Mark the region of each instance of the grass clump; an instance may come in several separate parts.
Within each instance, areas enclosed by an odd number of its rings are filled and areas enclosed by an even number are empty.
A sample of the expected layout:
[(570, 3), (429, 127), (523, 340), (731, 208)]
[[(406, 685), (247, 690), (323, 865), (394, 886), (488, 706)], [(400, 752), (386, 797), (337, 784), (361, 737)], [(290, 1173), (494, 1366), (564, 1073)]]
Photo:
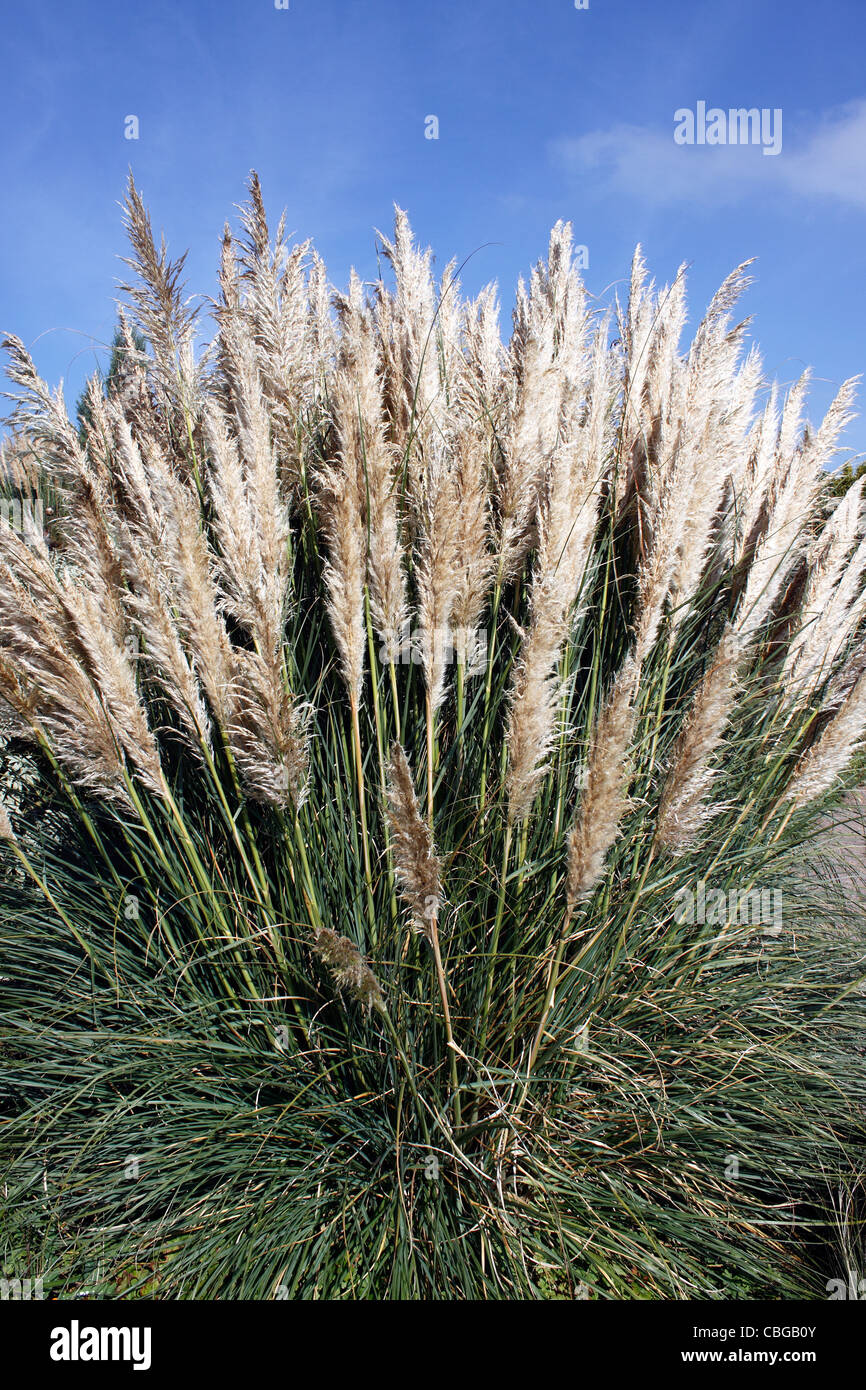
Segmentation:
[(234, 1298), (816, 1297), (854, 1248), (866, 1082), (856, 938), (827, 928), (845, 909), (802, 870), (803, 846), (842, 789), (866, 727), (866, 527), (859, 482), (829, 511), (824, 471), (851, 410), (849, 382), (817, 430), (803, 422), (805, 379), (780, 400), (732, 315), (746, 269), (731, 274), (684, 350), (684, 278), (656, 291), (636, 254), (629, 297), (612, 322), (594, 308), (572, 263), (570, 229), (562, 223), (517, 298), (511, 340), (502, 342), (495, 289), (465, 301), (452, 263), (438, 285), (402, 211), (384, 248), (391, 280), (332, 293), (316, 253), (271, 234), (255, 177), (238, 236), (224, 235), (213, 341), (198, 352), (196, 314), (131, 182), (126, 206), (132, 274), (108, 380), (94, 379), (75, 426), (16, 338), (7, 338), (16, 426), (54, 499), (51, 529), (0, 525), (0, 692), (43, 799), (10, 798), (0, 813), (3, 988), (0, 1028), (5, 1247), (63, 1293)]

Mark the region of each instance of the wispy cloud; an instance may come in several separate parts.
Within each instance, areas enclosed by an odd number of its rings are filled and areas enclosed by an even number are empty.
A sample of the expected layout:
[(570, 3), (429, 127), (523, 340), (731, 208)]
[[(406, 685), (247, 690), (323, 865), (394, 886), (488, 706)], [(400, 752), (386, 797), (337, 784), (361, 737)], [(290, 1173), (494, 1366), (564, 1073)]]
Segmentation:
[(801, 118), (792, 137), (785, 128), (784, 146), (778, 158), (766, 159), (757, 145), (675, 145), (673, 111), (669, 130), (621, 123), (580, 136), (559, 139), (551, 145), (551, 156), (558, 166), (575, 177), (596, 179), (601, 190), (630, 195), (655, 204), (684, 202), (717, 205), (736, 202), (762, 191), (773, 196), (784, 193), (805, 197), (828, 197), (866, 209), (866, 99), (859, 99), (821, 115), (810, 126)]

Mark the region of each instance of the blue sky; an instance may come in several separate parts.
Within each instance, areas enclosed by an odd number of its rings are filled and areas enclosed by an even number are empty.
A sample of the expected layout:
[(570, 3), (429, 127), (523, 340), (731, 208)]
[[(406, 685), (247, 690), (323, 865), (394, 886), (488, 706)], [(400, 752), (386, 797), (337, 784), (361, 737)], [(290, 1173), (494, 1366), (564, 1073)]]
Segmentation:
[[(374, 227), (390, 230), (393, 201), (407, 208), (418, 237), (435, 248), (439, 266), (471, 256), (462, 278), (468, 292), (498, 279), (507, 316), (516, 280), (544, 252), (550, 225), (566, 217), (589, 252), (588, 288), (604, 298), (624, 282), (637, 240), (658, 280), (689, 262), (692, 323), (726, 272), (746, 257), (757, 256), (756, 280), (745, 301), (769, 374), (789, 383), (809, 363), (816, 376), (809, 413), (819, 416), (839, 382), (866, 369), (866, 4), (855, 0), (591, 0), (583, 11), (570, 0), (290, 0), (286, 11), (269, 0), (41, 0), (4, 8), (0, 46), (0, 327), (23, 336), (48, 380), (64, 377), (72, 399), (111, 331), (123, 243), (118, 205), (129, 165), (173, 251), (188, 249), (189, 288), (212, 293), (220, 229), (243, 196), (248, 169), (257, 167), (274, 220), (284, 206), (297, 238), (313, 237), (337, 285), (353, 265), (368, 279), (376, 274)], [(675, 110), (709, 106), (782, 109), (783, 148), (774, 158), (755, 146), (677, 146), (673, 139)], [(852, 451), (866, 453), (866, 421), (859, 419), (845, 438)], [(123, 138), (128, 115), (139, 117), (139, 139)], [(439, 139), (425, 139), (425, 117), (438, 117)]]

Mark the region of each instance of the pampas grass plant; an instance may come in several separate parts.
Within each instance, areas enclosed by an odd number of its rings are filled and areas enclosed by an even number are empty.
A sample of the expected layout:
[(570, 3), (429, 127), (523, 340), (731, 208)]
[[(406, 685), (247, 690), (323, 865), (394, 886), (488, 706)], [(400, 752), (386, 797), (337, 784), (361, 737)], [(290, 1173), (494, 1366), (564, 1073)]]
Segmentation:
[[(512, 337), (503, 343), (495, 287), (466, 302), (453, 263), (438, 284), (400, 209), (382, 281), (333, 292), (316, 253), (271, 231), (255, 175), (238, 233), (224, 231), (212, 342), (198, 347), (202, 321), (131, 180), (126, 205), (130, 272), (110, 380), (94, 379), (76, 424), (17, 338), (6, 337), (13, 425), (57, 506), (49, 534), (0, 523), (0, 692), (16, 750), (27, 749), (52, 815), (17, 797), (0, 806), (4, 1238), (59, 1293), (179, 1298), (819, 1297), (858, 1210), (866, 1088), (856, 934), (832, 930), (842, 907), (803, 866), (802, 847), (845, 784), (866, 730), (866, 520), (860, 483), (830, 512), (825, 474), (852, 406), (848, 382), (817, 429), (804, 422), (805, 379), (780, 400), (732, 312), (748, 278), (736, 269), (684, 348), (685, 275), (657, 290), (636, 253), (628, 299), (611, 322), (596, 311), (573, 264), (570, 228), (561, 223), (516, 301)], [(783, 895), (782, 927), (730, 908), (755, 890)], [(702, 881), (727, 907), (692, 921), (678, 907)]]

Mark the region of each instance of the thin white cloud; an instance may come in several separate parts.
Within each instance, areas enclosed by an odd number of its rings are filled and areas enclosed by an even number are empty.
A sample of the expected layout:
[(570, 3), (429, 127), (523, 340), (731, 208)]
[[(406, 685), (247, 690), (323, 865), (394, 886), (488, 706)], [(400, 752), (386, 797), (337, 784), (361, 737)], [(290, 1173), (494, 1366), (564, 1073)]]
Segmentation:
[(806, 195), (822, 195), (831, 196), (866, 208), (866, 98), (849, 104), (822, 118), (817, 130), (801, 151), (794, 151), (788, 164), (788, 182), (793, 191)]
[(551, 147), (552, 160), (573, 177), (599, 179), (603, 190), (634, 196), (652, 204), (701, 203), (714, 206), (735, 202), (761, 191), (774, 195), (785, 192), (803, 197), (828, 197), (866, 209), (866, 99), (860, 99), (820, 116), (811, 131), (800, 121), (795, 135), (783, 127), (783, 148), (776, 158), (764, 158), (758, 145), (676, 145), (673, 138), (674, 120), (667, 131), (622, 123), (580, 136), (556, 140)]

